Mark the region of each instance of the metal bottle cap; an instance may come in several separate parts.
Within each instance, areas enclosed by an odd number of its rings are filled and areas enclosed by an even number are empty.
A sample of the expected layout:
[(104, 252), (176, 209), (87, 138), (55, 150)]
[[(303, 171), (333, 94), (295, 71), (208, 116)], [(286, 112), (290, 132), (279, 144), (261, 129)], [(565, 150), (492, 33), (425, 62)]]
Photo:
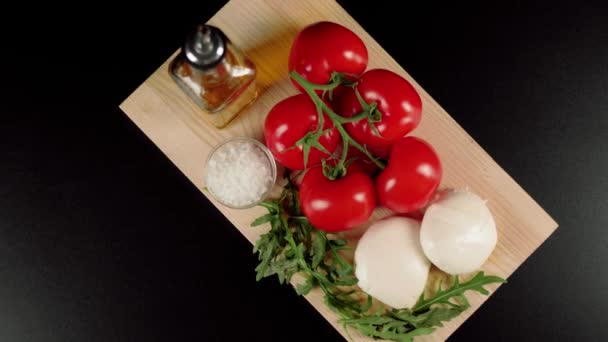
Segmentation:
[(221, 30), (213, 26), (207, 25), (198, 25), (195, 30), (188, 34), (182, 47), (182, 51), (186, 59), (194, 66), (203, 69), (208, 69), (213, 67), (219, 63), (224, 57), (226, 53), (226, 37)]

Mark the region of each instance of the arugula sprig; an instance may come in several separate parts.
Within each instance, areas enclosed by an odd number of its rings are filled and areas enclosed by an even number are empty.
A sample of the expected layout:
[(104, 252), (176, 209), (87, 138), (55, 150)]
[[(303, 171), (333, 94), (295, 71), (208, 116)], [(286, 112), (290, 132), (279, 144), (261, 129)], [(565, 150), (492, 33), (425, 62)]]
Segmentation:
[(301, 212), (297, 189), (286, 173), (287, 182), (280, 197), (275, 200), (261, 203), (269, 212), (253, 221), (252, 226), (270, 223), (271, 229), (259, 238), (254, 247), (260, 262), (256, 269), (258, 281), (266, 277), (277, 275), (280, 283), (290, 282), (293, 276), (298, 273), (304, 277), (304, 282), (295, 287), (299, 295), (307, 295), (314, 287), (318, 287), (323, 291), (325, 304), (340, 316), (340, 322), (346, 328), (355, 328), (364, 335), (377, 339), (383, 339), (401, 342), (411, 342), (414, 337), (428, 334), (471, 307), (464, 293), (470, 290), (485, 295), (489, 294), (485, 286), (494, 283), (504, 283), (504, 279), (479, 272), (467, 281), (461, 283), (459, 277), (454, 277), (452, 285), (444, 289), (440, 282), (437, 290), (427, 299), (422, 294), (416, 305), (410, 309), (393, 309), (377, 304), (372, 310), (373, 302), (371, 296), (365, 294), (355, 286), (357, 282), (352, 266), (342, 254), (349, 248), (346, 240), (332, 236), (314, 228)]
[(300, 208), (298, 192), (295, 186), (286, 174), (288, 180), (279, 199), (261, 203), (269, 212), (253, 221), (252, 226), (257, 226), (270, 222), (271, 229), (260, 237), (254, 247), (254, 253), (258, 253), (259, 264), (256, 268), (256, 280), (274, 275), (278, 276), (280, 283), (290, 280), (295, 273), (302, 272), (306, 279), (305, 283), (297, 288), (299, 294), (306, 294), (316, 285), (329, 289), (334, 286), (348, 286), (357, 284), (351, 264), (342, 256), (342, 252), (347, 248), (347, 241), (328, 236), (325, 232), (315, 229), (303, 215)]
[(474, 291), (486, 295), (490, 294), (484, 286), (494, 283), (502, 283), (506, 281), (499, 277), (486, 275), (482, 270), (468, 281), (461, 283), (458, 277), (454, 277), (453, 283), (448, 289), (442, 289), (441, 283), (431, 298), (424, 298), (423, 294), (412, 309), (389, 309), (373, 314), (365, 314), (341, 321), (344, 325), (354, 327), (365, 335), (376, 338), (380, 338), (402, 342), (412, 341), (413, 337), (432, 333), (436, 328), (444, 326), (442, 322), (446, 322), (458, 316), (470, 307), (469, 303), (464, 294), (468, 291)]

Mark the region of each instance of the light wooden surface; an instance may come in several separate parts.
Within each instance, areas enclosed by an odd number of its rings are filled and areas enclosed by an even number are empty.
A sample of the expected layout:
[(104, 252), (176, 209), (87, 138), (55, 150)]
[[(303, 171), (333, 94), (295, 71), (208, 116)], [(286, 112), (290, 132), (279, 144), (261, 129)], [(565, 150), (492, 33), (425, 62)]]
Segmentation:
[[(260, 98), (225, 129), (217, 130), (205, 121), (198, 109), (180, 90), (168, 75), (168, 60), (129, 97), (121, 104), (121, 108), (166, 155), (205, 195), (202, 175), (207, 155), (214, 145), (226, 138), (237, 135), (243, 135), (262, 139), (262, 128), (265, 116), (271, 107), (284, 98), (297, 92), (287, 78), (287, 59), (289, 48), (297, 32), (306, 25), (321, 20), (328, 20), (340, 23), (351, 29), (363, 39), (369, 50), (370, 68), (381, 67), (397, 72), (412, 82), (422, 97), (423, 105), (423, 120), (414, 133), (430, 142), (438, 151), (444, 166), (443, 188), (467, 188), (486, 198), (497, 222), (499, 238), (497, 247), (484, 267), (486, 272), (508, 278), (556, 228), (557, 224), (406, 72), (336, 3), (330, 0), (305, 1), (293, 0), (232, 0), (209, 21), (224, 31), (236, 45), (244, 49), (258, 67), (258, 82), (261, 92)], [(249, 227), (250, 222), (265, 211), (260, 208), (234, 210), (221, 206), (210, 198), (214, 204), (252, 244), (265, 229)], [(472, 308), (431, 335), (419, 338), (418, 341), (443, 341), (488, 298), (469, 292)], [(327, 309), (323, 303), (321, 291), (310, 292), (306, 298), (343, 336), (347, 337), (335, 314)], [(369, 340), (350, 330), (350, 335), (357, 341)], [(386, 211), (379, 210), (376, 216), (386, 216)]]

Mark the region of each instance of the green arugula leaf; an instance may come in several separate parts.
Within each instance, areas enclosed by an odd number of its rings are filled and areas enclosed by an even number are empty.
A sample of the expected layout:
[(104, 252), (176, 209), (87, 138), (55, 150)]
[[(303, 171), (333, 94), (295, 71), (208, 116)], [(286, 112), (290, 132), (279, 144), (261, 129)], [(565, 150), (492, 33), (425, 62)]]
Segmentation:
[(310, 251), (310, 255), (312, 256), (312, 260), (311, 267), (315, 270), (324, 259), (326, 254), (326, 242), (327, 240), (325, 234), (318, 232), (312, 244), (312, 247)]
[(256, 268), (256, 280), (275, 275), (280, 283), (290, 282), (294, 274), (301, 273), (304, 277), (305, 281), (295, 287), (296, 293), (306, 295), (317, 286), (324, 292), (324, 303), (341, 317), (339, 322), (347, 328), (353, 328), (374, 339), (383, 339), (401, 342), (412, 342), (414, 337), (432, 333), (438, 327), (442, 327), (444, 323), (459, 315), (471, 306), (465, 296), (466, 291), (474, 291), (484, 295), (490, 294), (485, 286), (494, 283), (503, 283), (504, 279), (479, 272), (469, 280), (461, 283), (458, 277), (454, 277), (453, 283), (445, 290), (440, 282), (438, 288), (430, 298), (425, 298), (422, 294), (413, 309), (390, 309), (380, 304), (371, 310), (373, 302), (372, 297), (368, 295), (362, 299), (362, 291), (354, 286), (357, 282), (352, 265), (341, 253), (348, 248), (348, 241), (331, 236), (322, 231), (315, 229), (301, 212), (298, 191), (286, 172), (285, 178), (288, 180), (279, 199), (274, 201), (268, 201), (260, 204), (269, 211), (253, 221), (251, 225), (255, 227), (270, 222), (271, 229), (257, 240), (252, 250), (257, 254), (259, 262)]
[(274, 215), (278, 214), (279, 210), (278, 205), (276, 202), (268, 202), (266, 201), (259, 204), (259, 205), (266, 208), (269, 212), (269, 213)]
[(458, 277), (454, 277), (454, 283), (450, 288), (443, 290), (440, 288), (432, 298), (426, 299), (422, 296), (415, 306), (413, 310), (415, 313), (422, 312), (430, 308), (431, 305), (436, 304), (450, 304), (451, 298), (462, 296), (464, 292), (470, 290), (478, 292), (484, 295), (488, 295), (489, 293), (483, 286), (493, 283), (503, 283), (507, 281), (497, 276), (486, 276), (483, 271), (480, 271), (470, 280), (461, 284)]
[(264, 215), (257, 218), (251, 223), (251, 226), (254, 227), (261, 225), (268, 222), (272, 220), (275, 215), (269, 213), (269, 214)]
[(296, 288), (296, 292), (300, 295), (306, 295), (313, 289), (314, 285), (314, 278), (310, 277), (303, 283), (297, 286)]
[(341, 323), (352, 324), (357, 324), (378, 325), (383, 325), (394, 321), (394, 318), (393, 318), (386, 316), (369, 316), (365, 317), (357, 318), (341, 320)]
[(331, 243), (332, 248), (337, 248), (342, 247), (347, 245), (347, 240), (341, 239), (333, 239), (335, 240), (330, 240), (330, 245)]
[(441, 327), (443, 326), (442, 322), (446, 322), (459, 315), (466, 310), (470, 306), (463, 306), (448, 308), (440, 307), (442, 308), (433, 308), (423, 314), (420, 315), (420, 318), (424, 318), (424, 320), (416, 326), (419, 328), (424, 327), (430, 328), (431, 327)]

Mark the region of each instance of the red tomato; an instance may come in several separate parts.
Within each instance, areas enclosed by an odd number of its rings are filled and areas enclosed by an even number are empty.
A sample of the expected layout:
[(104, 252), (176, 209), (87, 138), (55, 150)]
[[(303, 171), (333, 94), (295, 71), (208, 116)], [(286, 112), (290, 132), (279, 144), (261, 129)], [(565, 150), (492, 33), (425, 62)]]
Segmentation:
[[(335, 71), (349, 74), (360, 75), (367, 68), (368, 58), (367, 49), (362, 40), (354, 33), (347, 28), (338, 24), (330, 22), (318, 22), (304, 28), (296, 37), (290, 51), (289, 60), (289, 71), (296, 71), (310, 82), (318, 84), (327, 84), (331, 78), (331, 73)], [(300, 86), (294, 82), (297, 88), (302, 90)]]
[(442, 169), (439, 157), (431, 146), (423, 140), (409, 135), (393, 145), (387, 167), (381, 172), (376, 181), (376, 186), (379, 203), (397, 213), (408, 213), (423, 208), (433, 197), (442, 177)]
[(301, 183), (299, 197), (302, 211), (314, 227), (327, 232), (335, 232), (354, 229), (367, 221), (375, 208), (376, 200), (374, 185), (370, 177), (362, 170), (358, 164), (354, 163), (347, 168), (347, 174), (343, 177), (336, 180), (330, 180), (325, 177), (321, 167), (314, 167), (307, 171)]
[[(381, 157), (385, 157), (391, 145), (399, 140), (418, 126), (421, 119), (422, 105), (420, 96), (409, 82), (400, 76), (390, 71), (382, 69), (374, 69), (366, 72), (360, 78), (357, 88), (364, 100), (368, 103), (376, 102), (379, 110), (382, 114), (382, 119), (374, 124), (380, 136), (375, 134), (369, 124), (367, 119), (345, 124), (346, 131), (359, 143), (366, 146), (371, 151)], [(339, 115), (350, 117), (362, 111), (363, 109), (352, 89), (346, 89), (337, 96), (334, 102), (334, 108)]]
[[(318, 113), (315, 105), (305, 93), (284, 99), (273, 107), (265, 119), (264, 132), (266, 144), (273, 155), (278, 162), (289, 169), (296, 170), (305, 169), (303, 147), (300, 145), (293, 148), (297, 141), (304, 137), (307, 133), (316, 131), (318, 127)], [(319, 138), (319, 142), (331, 154), (337, 147), (340, 141), (340, 136), (330, 119), (324, 113), (323, 129), (330, 129)], [(309, 153), (307, 167), (318, 165), (323, 157), (328, 159), (329, 155), (312, 146)]]

